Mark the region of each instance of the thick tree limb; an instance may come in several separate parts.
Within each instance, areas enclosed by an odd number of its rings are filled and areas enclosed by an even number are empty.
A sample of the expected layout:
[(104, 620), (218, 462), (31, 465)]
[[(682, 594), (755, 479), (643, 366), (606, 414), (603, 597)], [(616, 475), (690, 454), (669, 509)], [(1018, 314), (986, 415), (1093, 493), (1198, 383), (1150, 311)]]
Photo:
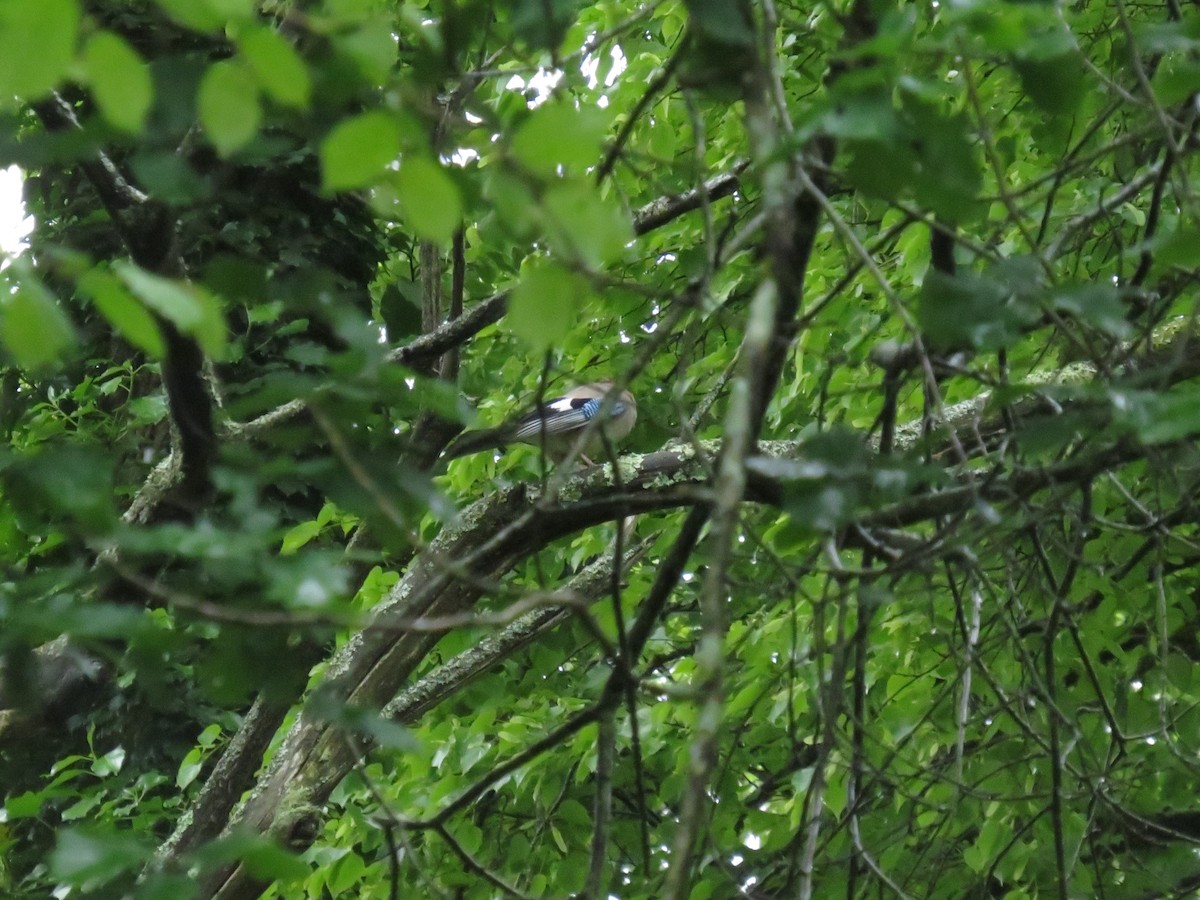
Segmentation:
[(287, 708), (271, 704), (261, 693), (244, 718), (236, 734), (205, 781), (201, 794), (181, 818), (174, 832), (160, 848), (158, 856), (163, 861), (173, 859), (216, 837), (226, 824), (228, 815), (244, 791), (249, 787), (267, 749), (287, 713)]
[[(197, 799), (170, 838), (160, 848), (156, 865), (167, 865), (200, 844), (216, 837), (226, 825), (228, 815), (243, 792), (251, 786), (251, 779), (286, 710), (271, 706), (259, 697)], [(548, 604), (531, 611), (438, 667), (401, 693), (381, 710), (383, 716), (408, 725), (493, 667), (546, 632), (571, 619), (572, 610)], [(592, 602), (604, 595), (612, 570), (612, 559), (606, 555), (586, 567), (567, 584), (567, 591), (580, 597), (585, 602)], [(625, 554), (624, 571), (645, 553), (651, 543), (647, 539)], [(371, 747), (365, 736), (358, 737), (360, 751)]]
[[(534, 485), (515, 485), (475, 504), (464, 513), (462, 524), (446, 530), (414, 563), (376, 612), (376, 621), (385, 626), (394, 619), (451, 615), (468, 610), (480, 594), (481, 580), (497, 578), (520, 559), (550, 542), (546, 535), (562, 536), (595, 524), (650, 510), (710, 503), (707, 468), (689, 446), (621, 460), (623, 488), (615, 488), (608, 466), (590, 468), (566, 484), (560, 504), (538, 509), (539, 493)], [(231, 825), (271, 834), (291, 846), (306, 847), (319, 823), (321, 805), (355, 761), (343, 738), (333, 728), (306, 712), (297, 720), (261, 782)], [(909, 526), (948, 514), (968, 514), (980, 500), (996, 503), (1025, 500), (1047, 487), (1085, 480), (1137, 457), (1141, 451), (1130, 445), (1113, 445), (1058, 466), (1023, 470), (900, 503), (865, 518), (864, 526)], [(426, 633), (400, 633), (385, 627), (358, 633), (331, 661), (323, 688), (349, 704), (381, 707), (387, 703), (437, 640)], [(254, 897), (259, 886), (246, 870), (231, 868), (215, 873), (204, 893), (226, 897)], [(777, 503), (783, 493), (779, 481), (749, 468), (747, 498)], [(468, 560), (469, 582), (454, 577), (442, 561), (450, 559)], [(795, 452), (800, 446), (792, 442), (763, 442), (761, 449), (777, 456)]]
[[(533, 548), (545, 545), (549, 539), (604, 520), (598, 517), (603, 506), (561, 506), (538, 512), (537, 527), (517, 529), (512, 524), (525, 520), (539, 493), (533, 485), (516, 485), (472, 506), (464, 513), (462, 525), (446, 529), (412, 565), (376, 612), (375, 620), (385, 625), (390, 619), (453, 615), (468, 610), (481, 593), (480, 582), (498, 577)], [(289, 734), (262, 782), (241, 811), (235, 825), (274, 835), (288, 844), (303, 844), (311, 838), (317, 810), (353, 763), (353, 754), (337, 731), (305, 712)], [(345, 703), (378, 708), (390, 700), (439, 638), (422, 632), (397, 634), (386, 628), (359, 632), (330, 662), (324, 689)], [(245, 869), (217, 872), (204, 891), (223, 897), (255, 896), (257, 885)], [(581, 496), (601, 496), (613, 486), (605, 471), (594, 468), (577, 479)], [(626, 497), (616, 518), (680, 501), (667, 499), (669, 491), (651, 497)], [(446, 560), (464, 560), (460, 572), (471, 580), (456, 579), (447, 568)]]
[[(694, 457), (697, 452), (716, 454), (717, 446), (710, 442), (692, 446), (675, 446), (655, 453), (621, 459), (623, 488), (618, 492), (604, 477), (604, 468), (590, 469), (570, 480), (561, 496), (575, 504), (573, 529), (620, 516), (631, 503), (642, 509), (705, 505), (711, 500), (704, 462)], [(1200, 376), (1200, 354), (1194, 353), (1194, 326), (1189, 320), (1179, 319), (1157, 330), (1151, 344), (1129, 359), (1125, 370), (1133, 376), (1152, 371), (1164, 386)], [(1054, 483), (1089, 477), (1145, 454), (1137, 445), (1127, 444), (1105, 456), (1097, 454), (1048, 470), (1015, 471), (985, 484), (975, 496), (997, 502), (1029, 495)], [(972, 488), (968, 485), (915, 496), (869, 515), (861, 524), (872, 529), (909, 526), (970, 508)], [(933, 426), (935, 432), (953, 433), (961, 444), (972, 447), (978, 434), (1001, 434), (1008, 425), (1000, 415), (988, 417), (989, 393), (945, 407)], [(762, 441), (748, 471), (747, 497), (756, 502), (779, 506), (783, 501), (783, 481), (764, 461), (795, 459), (803, 446), (795, 441)], [(1016, 422), (1033, 427), (1040, 416), (1052, 421), (1055, 407), (1035, 392), (1008, 404)], [(1088, 383), (1100, 374), (1092, 364), (1075, 363), (1044, 378), (1046, 386)], [(910, 449), (924, 438), (920, 419), (898, 426), (895, 441), (898, 452)], [(38, 687), (57, 704), (71, 703), (64, 693), (81, 682), (38, 679)], [(61, 642), (45, 647), (47, 672), (57, 671), (58, 657), (75, 652)], [(0, 724), (0, 747), (18, 732), (16, 718)], [(173, 456), (156, 467), (154, 481), (170, 481)], [(640, 619), (631, 632), (631, 646), (636, 650), (640, 630), (651, 626)], [(600, 489), (581, 492), (578, 485), (598, 479)], [(145, 506), (135, 501), (126, 516), (140, 516)], [(653, 498), (645, 494), (651, 484), (662, 492)], [(564, 523), (570, 516), (561, 512), (555, 521)]]
[(684, 214), (699, 209), (706, 203), (732, 195), (738, 189), (740, 182), (740, 175), (748, 164), (739, 162), (732, 171), (717, 175), (705, 181), (703, 187), (694, 188), (679, 194), (662, 198), (644, 206), (634, 213), (634, 229), (636, 234), (640, 236), (666, 224)]

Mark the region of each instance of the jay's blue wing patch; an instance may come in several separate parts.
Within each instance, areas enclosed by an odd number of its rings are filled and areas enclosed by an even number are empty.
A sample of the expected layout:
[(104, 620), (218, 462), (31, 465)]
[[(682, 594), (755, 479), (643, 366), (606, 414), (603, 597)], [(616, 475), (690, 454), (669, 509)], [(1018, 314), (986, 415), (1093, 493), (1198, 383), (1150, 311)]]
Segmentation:
[[(512, 433), (515, 440), (535, 438), (544, 428), (547, 434), (557, 434), (582, 429), (599, 413), (603, 400), (596, 398), (582, 398), (560, 397), (544, 405), (540, 412), (531, 414), (520, 421)], [(609, 407), (610, 418), (616, 418), (624, 412), (626, 404), (618, 400)]]

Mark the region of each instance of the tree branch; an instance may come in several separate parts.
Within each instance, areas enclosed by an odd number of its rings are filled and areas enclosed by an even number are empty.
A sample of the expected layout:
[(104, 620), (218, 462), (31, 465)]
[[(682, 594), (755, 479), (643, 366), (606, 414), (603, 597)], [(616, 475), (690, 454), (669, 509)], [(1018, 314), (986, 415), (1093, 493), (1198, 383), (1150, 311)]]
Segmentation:
[[(168, 407), (181, 458), (177, 471), (180, 480), (156, 499), (166, 502), (186, 518), (206, 502), (211, 489), (210, 472), (217, 448), (210, 392), (203, 373), (204, 356), (196, 340), (180, 333), (172, 323), (154, 313), (167, 350), (162, 368)], [(177, 248), (178, 224), (167, 207), (136, 188), (106, 153), (97, 150), (94, 158), (81, 160), (79, 164), (134, 262), (146, 270), (174, 278), (183, 278), (186, 270)], [(36, 113), (48, 131), (78, 131), (82, 129), (72, 107), (58, 94), (33, 106)], [(147, 507), (139, 515), (149, 517), (155, 509)]]

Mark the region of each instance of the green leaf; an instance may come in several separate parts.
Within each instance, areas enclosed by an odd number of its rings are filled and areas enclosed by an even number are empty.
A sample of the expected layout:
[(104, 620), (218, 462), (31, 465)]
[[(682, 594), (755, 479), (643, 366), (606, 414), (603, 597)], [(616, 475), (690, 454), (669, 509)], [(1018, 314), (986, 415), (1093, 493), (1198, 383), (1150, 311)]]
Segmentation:
[(221, 357), (226, 339), (225, 322), (216, 298), (192, 284), (163, 277), (146, 271), (130, 263), (118, 263), (114, 267), (119, 277), (142, 302), (176, 326), (181, 332), (193, 336), (210, 356)]
[(598, 188), (586, 181), (570, 181), (556, 184), (546, 192), (542, 201), (548, 216), (547, 237), (558, 253), (567, 258), (578, 258), (587, 268), (598, 269), (619, 259), (634, 236), (631, 219), (624, 209), (617, 203), (600, 195)]
[(511, 145), (512, 156), (530, 171), (548, 177), (558, 174), (560, 166), (581, 175), (585, 168), (598, 163), (602, 150), (602, 143), (609, 117), (604, 111), (594, 107), (577, 108), (570, 100), (550, 100), (537, 107), (517, 130)]
[(1077, 110), (1085, 94), (1087, 70), (1081, 54), (1077, 52), (1069, 52), (1054, 57), (1016, 60), (1014, 66), (1021, 80), (1022, 87), (1028, 96), (1038, 108), (1052, 115), (1071, 115)]
[(136, 133), (142, 129), (153, 100), (153, 82), (148, 67), (134, 49), (121, 36), (109, 31), (99, 31), (92, 35), (84, 49), (84, 62), (89, 86), (104, 118), (115, 127), (127, 132)]
[(96, 758), (93, 762), (91, 768), (92, 773), (101, 778), (110, 777), (119, 773), (123, 766), (126, 756), (126, 752), (123, 747), (117, 747), (107, 753)]
[(350, 852), (334, 863), (329, 872), (327, 886), (334, 896), (347, 895), (363, 876), (367, 867), (358, 853)]
[(420, 747), (410, 730), (370, 709), (344, 702), (333, 695), (330, 690), (316, 691), (309, 699), (307, 709), (315, 717), (351, 734), (360, 734), (369, 737), (377, 746), (409, 751), (414, 751)]
[(238, 44), (241, 55), (249, 64), (260, 86), (267, 95), (282, 105), (303, 109), (308, 106), (311, 92), (311, 81), (308, 70), (303, 60), (289, 41), (272, 28), (257, 25), (245, 27), (238, 37)]
[(692, 23), (710, 39), (716, 42), (742, 47), (749, 47), (753, 45), (754, 39), (753, 27), (744, 14), (745, 6), (737, 0), (684, 0)]
[(532, 233), (539, 220), (539, 212), (536, 199), (526, 179), (520, 178), (510, 170), (498, 166), (486, 171), (486, 197), (498, 218), (514, 236), (525, 237)]
[(1200, 88), (1200, 60), (1196, 59), (1193, 52), (1186, 55), (1168, 55), (1155, 72), (1152, 83), (1155, 96), (1162, 107), (1171, 106), (1184, 101)]
[(1200, 264), (1200, 229), (1194, 225), (1182, 224), (1157, 240), (1154, 248), (1155, 260), (1158, 264), (1165, 266), (1191, 268)]
[(895, 143), (873, 140), (852, 140), (845, 143), (849, 158), (847, 166), (847, 177), (852, 185), (868, 196), (892, 200), (902, 197), (910, 186), (908, 176), (916, 165), (913, 153), (901, 142)]
[(233, 22), (238, 22), (251, 19), (259, 14), (259, 5), (257, 0), (200, 0), (206, 5), (226, 21)]
[(520, 281), (512, 293), (504, 321), (508, 329), (538, 353), (557, 345), (576, 321), (582, 298), (589, 292), (586, 280), (549, 259), (539, 258), (523, 270)]
[(320, 149), (323, 188), (331, 192), (363, 187), (377, 180), (389, 164), (394, 162), (400, 150), (399, 127), (393, 116), (382, 110), (373, 110), (342, 121), (322, 141)]
[(9, 98), (35, 99), (51, 91), (66, 74), (73, 60), (80, 21), (80, 10), (75, 0), (4, 0), (0, 5), (0, 105), (8, 105)]
[(484, 845), (484, 836), (483, 831), (471, 822), (462, 822), (455, 828), (455, 837), (466, 852), (472, 854), (477, 854)]
[(153, 394), (130, 400), (127, 406), (133, 421), (139, 424), (151, 424), (163, 421), (167, 418), (168, 411), (165, 394)]
[(309, 866), (297, 856), (283, 849), (266, 837), (244, 831), (240, 831), (205, 845), (195, 856), (212, 866), (235, 860), (241, 860), (255, 877), (267, 882), (275, 880), (292, 881), (303, 878), (310, 874)]
[(337, 601), (347, 593), (346, 572), (337, 560), (337, 555), (318, 550), (301, 555), (291, 555), (273, 562), (269, 567), (272, 582), (266, 592), (266, 597), (277, 602), (282, 606), (297, 608), (319, 609)]
[(952, 223), (965, 221), (976, 207), (982, 183), (982, 169), (977, 147), (974, 124), (964, 115), (946, 115), (936, 104), (910, 93), (905, 99), (904, 110), (908, 119), (915, 164), (906, 174), (912, 181), (914, 195), (918, 203), (938, 214), (942, 221)]
[(1169, 54), (1174, 52), (1189, 53), (1194, 52), (1198, 46), (1195, 34), (1195, 18), (1176, 21), (1150, 22), (1140, 23), (1134, 30), (1137, 48), (1143, 53), (1160, 54)]
[(1165, 394), (1143, 391), (1115, 389), (1110, 392), (1114, 423), (1133, 433), (1143, 444), (1152, 445), (1170, 442), (1200, 434), (1200, 389), (1193, 385), (1180, 387)]
[[(105, 528), (110, 528), (117, 518), (110, 497), (105, 495), (104, 490), (112, 491), (112, 480), (107, 462), (98, 453), (85, 451), (72, 457), (56, 454), (65, 466), (75, 463), (82, 455), (84, 462), (77, 470), (62, 478), (63, 485), (57, 489), (56, 503), (62, 512), (98, 532)], [(124, 605), (92, 603), (85, 606), (77, 606), (57, 612), (57, 620), (64, 633), (83, 638), (127, 638), (146, 626), (144, 613)], [(70, 496), (73, 489), (79, 493), (74, 497)]]
[(311, 874), (307, 864), (297, 856), (270, 842), (264, 841), (242, 853), (242, 861), (253, 876), (264, 881), (277, 881), (286, 883), (302, 879)]
[(41, 792), (27, 792), (6, 798), (4, 808), (9, 820), (33, 817), (39, 813), (45, 798)]
[(164, 9), (170, 17), (182, 25), (196, 31), (205, 32), (212, 31), (222, 27), (226, 22), (226, 18), (202, 0), (157, 0), (158, 5)]
[(993, 862), (997, 850), (1001, 849), (1011, 838), (1012, 832), (1011, 828), (1001, 815), (997, 814), (987, 818), (980, 830), (979, 835), (973, 846), (966, 851), (965, 858), (971, 868), (976, 871), (981, 871)]
[(128, 263), (117, 263), (116, 270), (120, 277), (143, 301), (181, 329), (187, 331), (196, 325), (202, 318), (202, 305), (197, 293), (190, 285), (154, 274)]
[(514, 0), (510, 14), (513, 28), (518, 37), (537, 49), (553, 50), (560, 46), (578, 11), (584, 4), (585, 0)]
[(846, 139), (876, 142), (895, 142), (899, 136), (901, 127), (891, 93), (883, 86), (870, 85), (866, 88), (853, 91), (843, 88), (834, 90), (830, 105), (820, 118), (822, 129), (833, 136)]
[(315, 520), (309, 520), (292, 527), (284, 536), (279, 553), (284, 556), (293, 554), (299, 549), (319, 535), (321, 531), (321, 524)]
[(702, 4), (705, 9), (703, 19), (692, 16), (689, 20), (694, 27), (689, 28), (677, 79), (681, 86), (702, 90), (718, 103), (732, 104), (741, 97), (745, 73), (757, 64), (754, 52), (753, 40), (746, 41), (741, 29), (735, 24), (725, 36), (717, 19), (725, 14), (716, 8), (718, 3), (724, 5), (724, 0), (711, 0)]
[(200, 121), (206, 133), (221, 156), (228, 156), (242, 147), (256, 136), (261, 120), (261, 109), (255, 80), (245, 65), (234, 61), (223, 60), (211, 64), (201, 80), (197, 102)]
[(796, 527), (812, 534), (833, 531), (852, 519), (863, 500), (872, 478), (863, 437), (848, 428), (833, 428), (806, 440), (798, 459), (785, 459), (757, 457), (750, 461), (752, 470), (780, 482), (783, 490), (783, 505)]
[(106, 882), (124, 872), (138, 867), (149, 858), (153, 851), (152, 846), (131, 834), (93, 828), (70, 828), (59, 832), (55, 848), (50, 858), (50, 871), (55, 878), (74, 885), (82, 885), (88, 882)]
[(1177, 652), (1171, 652), (1167, 658), (1163, 673), (1171, 684), (1173, 686), (1183, 691), (1190, 691), (1197, 678), (1196, 666), (1193, 661), (1185, 654)]
[(214, 746), (223, 733), (223, 729), (221, 725), (217, 723), (213, 723), (206, 727), (201, 733), (197, 740), (199, 746), (206, 749), (210, 749)]
[(985, 275), (965, 271), (952, 277), (933, 270), (927, 273), (922, 287), (918, 318), (932, 345), (939, 348), (958, 349), (969, 347), (986, 350), (1010, 346), (1019, 339), (1022, 330), (1038, 318), (1037, 294), (1039, 286), (1036, 264), (1029, 259), (1013, 259), (1004, 262)]
[(26, 264), (19, 263), (12, 268), (17, 280), (16, 286), (9, 286), (4, 296), (0, 296), (0, 339), (16, 365), (24, 369), (37, 370), (46, 368), (57, 362), (76, 342), (75, 329), (55, 298), (45, 287)]
[(386, 285), (379, 301), (379, 311), (386, 327), (389, 340), (398, 341), (407, 336), (418, 335), (421, 331), (421, 316), (419, 286), (410, 281), (398, 281)]
[(363, 77), (373, 85), (382, 85), (387, 81), (397, 63), (397, 43), (390, 17), (380, 18), (373, 16), (358, 26), (338, 35), (333, 41), (337, 49), (352, 60)]
[[(6, 493), (14, 505), (30, 514), (52, 514), (76, 523), (89, 533), (106, 534), (117, 521), (111, 467), (103, 449), (91, 443), (55, 443), (45, 444), (13, 460), (4, 472)], [(75, 621), (67, 611), (58, 611), (56, 624), (64, 631), (92, 629), (91, 634), (127, 631), (139, 614), (131, 607), (101, 608), (102, 604), (91, 604), (85, 618)]]
[(145, 306), (133, 295), (122, 281), (109, 271), (94, 269), (79, 280), (79, 288), (88, 295), (101, 313), (123, 337), (155, 358), (161, 359), (165, 353), (165, 347), (159, 326)]
[(462, 204), (457, 185), (440, 164), (424, 156), (406, 155), (395, 181), (405, 212), (405, 218), (420, 237), (446, 244), (460, 225), (462, 216)]
[(203, 758), (200, 748), (194, 748), (185, 755), (178, 768), (175, 783), (180, 789), (184, 789), (194, 781), (203, 768)]
[(920, 205), (936, 213), (944, 223), (963, 222), (981, 209), (977, 199), (982, 187), (982, 170), (972, 123), (963, 115), (947, 115), (941, 102), (929, 99), (924, 85), (910, 79), (901, 93), (902, 109), (894, 109), (891, 87), (872, 83), (856, 91), (844, 90), (838, 92), (832, 107), (820, 120), (823, 128), (844, 137), (851, 156), (848, 172), (851, 182), (865, 192), (888, 200), (912, 195)]
[(1115, 337), (1124, 338), (1130, 334), (1131, 326), (1126, 317), (1126, 309), (1115, 286), (1101, 283), (1087, 283), (1061, 288), (1055, 291), (1050, 304), (1055, 311), (1066, 314), (1091, 325)]

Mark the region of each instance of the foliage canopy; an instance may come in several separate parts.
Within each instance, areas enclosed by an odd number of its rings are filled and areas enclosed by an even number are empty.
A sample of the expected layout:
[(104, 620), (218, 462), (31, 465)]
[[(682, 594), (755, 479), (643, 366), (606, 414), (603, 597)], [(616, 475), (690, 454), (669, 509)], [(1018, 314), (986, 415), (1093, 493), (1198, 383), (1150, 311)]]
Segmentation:
[[(33, 228), (27, 249), (0, 269), (0, 785), (0, 892), (6, 896), (277, 897), (1178, 897), (1200, 887), (1200, 557), (1196, 525), (1200, 401), (1194, 345), (1200, 224), (1192, 179), (1200, 93), (1200, 10), (1179, 3), (838, 0), (512, 0), (8, 0), (0, 5), (0, 164), (21, 166)], [(534, 446), (439, 463), (438, 452), (464, 426), (493, 423), (573, 382), (610, 378), (638, 395), (640, 422), (620, 459), (548, 467)]]

